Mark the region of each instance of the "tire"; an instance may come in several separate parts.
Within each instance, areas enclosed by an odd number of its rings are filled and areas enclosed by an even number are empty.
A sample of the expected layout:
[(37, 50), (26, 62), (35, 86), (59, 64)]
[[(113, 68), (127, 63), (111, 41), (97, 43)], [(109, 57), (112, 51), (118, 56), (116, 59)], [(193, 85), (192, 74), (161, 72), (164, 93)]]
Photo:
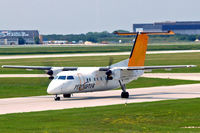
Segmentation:
[(129, 93), (127, 92), (122, 92), (121, 94), (121, 98), (129, 98)]
[(71, 94), (63, 94), (63, 97), (66, 98), (70, 98), (71, 96)]
[(60, 101), (60, 97), (55, 97), (54, 100), (56, 101)]

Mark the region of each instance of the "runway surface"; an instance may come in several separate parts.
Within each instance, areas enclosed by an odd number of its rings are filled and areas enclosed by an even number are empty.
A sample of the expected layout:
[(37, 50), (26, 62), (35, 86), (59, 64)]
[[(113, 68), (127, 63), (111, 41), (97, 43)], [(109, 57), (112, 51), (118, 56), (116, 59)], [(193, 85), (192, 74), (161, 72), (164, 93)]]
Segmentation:
[[(151, 78), (156, 78), (171, 79), (189, 80), (191, 80), (200, 81), (200, 73), (146, 73), (142, 75), (142, 77)], [(50, 77), (46, 74), (0, 74), (0, 78), (11, 77)]]
[[(33, 58), (46, 58), (61, 57), (72, 57), (87, 56), (103, 56), (118, 55), (130, 55), (130, 52), (113, 52), (111, 53), (95, 53), (79, 54), (57, 54), (41, 55), (24, 55), (8, 56), (0, 56), (0, 59), (18, 59)], [(148, 51), (147, 54), (160, 54), (175, 53), (187, 53), (196, 52), (200, 52), (200, 50), (174, 50), (172, 51)]]
[(196, 98), (200, 97), (200, 84), (191, 84), (189, 85), (168, 86), (158, 87), (145, 88), (135, 89), (129, 89), (128, 91), (130, 95), (130, 99), (122, 99), (120, 98), (121, 90), (115, 90), (99, 92), (73, 94), (75, 95), (71, 98), (67, 99), (61, 98), (61, 101), (54, 101), (53, 96), (40, 96), (30, 97), (16, 98), (12, 98), (0, 99), (0, 114), (5, 114), (14, 113), (39, 111), (52, 110), (64, 109), (75, 108), (88, 107), (101, 106), (119, 104), (144, 102), (148, 102), (166, 100), (174, 99), (191, 98)]

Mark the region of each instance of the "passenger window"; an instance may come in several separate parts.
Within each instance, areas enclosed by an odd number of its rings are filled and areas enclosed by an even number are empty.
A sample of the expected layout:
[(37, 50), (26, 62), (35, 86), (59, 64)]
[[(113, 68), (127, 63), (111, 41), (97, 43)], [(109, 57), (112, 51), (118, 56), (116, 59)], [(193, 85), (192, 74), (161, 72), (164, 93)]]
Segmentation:
[(59, 76), (58, 79), (65, 80), (66, 78), (66, 76)]
[(87, 79), (86, 79), (88, 83), (89, 81), (88, 77)]
[(97, 80), (98, 82), (98, 78), (97, 76)]
[(101, 76), (100, 79), (101, 80), (103, 80)]
[(91, 81), (91, 78), (89, 78), (89, 81)]
[(96, 81), (95, 77), (94, 80), (95, 81)]
[(74, 80), (74, 77), (72, 76), (67, 76), (67, 79), (70, 80)]

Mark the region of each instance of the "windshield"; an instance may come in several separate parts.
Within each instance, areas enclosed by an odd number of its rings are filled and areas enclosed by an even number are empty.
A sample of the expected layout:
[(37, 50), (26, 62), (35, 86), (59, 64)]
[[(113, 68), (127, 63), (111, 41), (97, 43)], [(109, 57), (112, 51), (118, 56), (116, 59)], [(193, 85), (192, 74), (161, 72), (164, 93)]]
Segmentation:
[(59, 76), (58, 79), (63, 80), (67, 79), (66, 78), (66, 76)]
[(74, 77), (72, 76), (67, 76), (67, 79), (70, 80), (74, 80)]
[(74, 77), (72, 76), (57, 76), (53, 79), (56, 80), (56, 79), (61, 80), (67, 80), (65, 79), (70, 80), (74, 80)]

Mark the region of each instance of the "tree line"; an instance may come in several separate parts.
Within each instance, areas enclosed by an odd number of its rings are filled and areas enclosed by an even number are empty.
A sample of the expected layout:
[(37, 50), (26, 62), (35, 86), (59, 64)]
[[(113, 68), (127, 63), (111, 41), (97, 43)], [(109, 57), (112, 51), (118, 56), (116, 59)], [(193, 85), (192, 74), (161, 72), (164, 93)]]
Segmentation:
[[(106, 31), (102, 31), (104, 32), (89, 32), (85, 34), (73, 34), (63, 35), (59, 34), (43, 35), (43, 40), (46, 41), (58, 40), (71, 42), (74, 41), (78, 42), (81, 41), (86, 42), (84, 41), (89, 41), (95, 43), (100, 43), (104, 42), (113, 43), (118, 43), (120, 39), (123, 43), (128, 43), (132, 42), (134, 38), (131, 36), (119, 36), (114, 34), (114, 32), (111, 33)], [(184, 35), (176, 34), (178, 35), (174, 35), (156, 36), (150, 36), (150, 42), (167, 42), (184, 41), (195, 41), (196, 39), (200, 39), (200, 35)], [(129, 31), (122, 30), (118, 30), (118, 32), (127, 32)]]

